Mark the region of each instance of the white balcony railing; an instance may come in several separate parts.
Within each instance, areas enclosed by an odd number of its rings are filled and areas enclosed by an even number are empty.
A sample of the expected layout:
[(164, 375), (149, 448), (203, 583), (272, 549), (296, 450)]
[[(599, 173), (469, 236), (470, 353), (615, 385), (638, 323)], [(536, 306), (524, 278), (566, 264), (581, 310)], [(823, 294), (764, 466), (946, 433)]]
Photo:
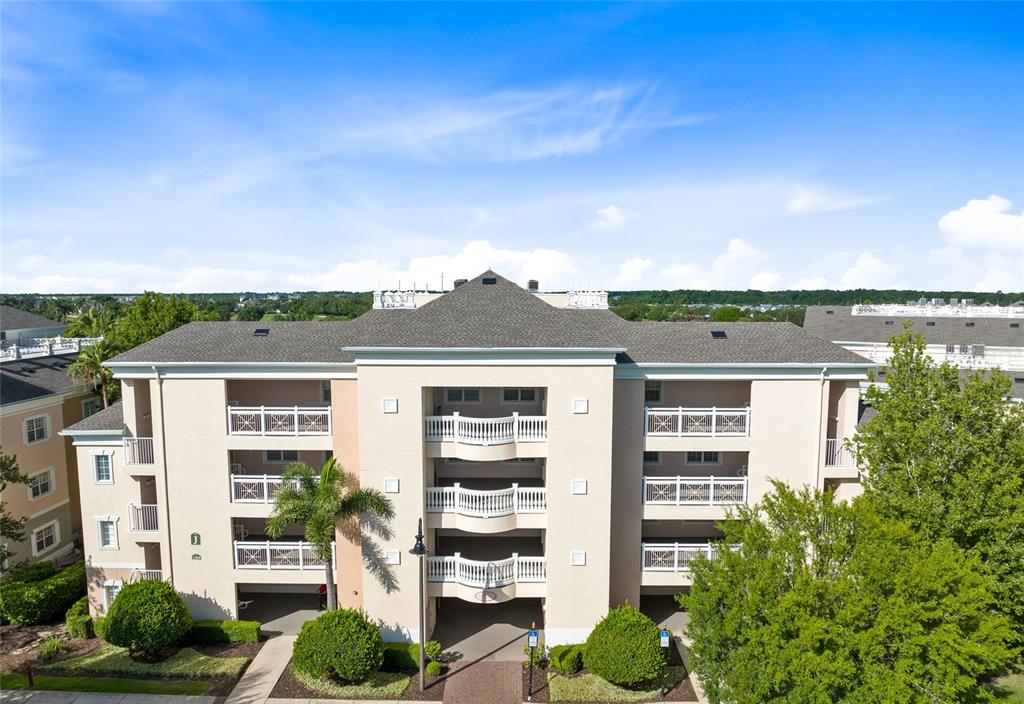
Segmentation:
[(466, 559), (457, 553), (453, 556), (427, 557), (427, 580), (433, 582), (450, 582), (472, 587), (494, 588), (516, 583), (534, 583), (546, 581), (545, 557), (520, 556), (514, 553), (510, 558), (494, 561), (481, 561)]
[(690, 571), (690, 564), (698, 555), (702, 555), (712, 560), (718, 556), (719, 546), (707, 543), (699, 543), (691, 544), (674, 542), (676, 543), (643, 543), (642, 548), (643, 557), (642, 569), (646, 571), (684, 572)]
[(236, 503), (272, 503), (283, 482), (282, 475), (241, 475), (231, 474), (231, 502)]
[(644, 504), (661, 505), (734, 505), (747, 503), (747, 477), (677, 477), (644, 477)]
[(302, 407), (298, 406), (284, 407), (274, 407), (262, 406), (254, 407), (228, 406), (228, 432), (232, 435), (331, 435), (331, 407)]
[(158, 509), (158, 504), (140, 504), (128, 503), (129, 526), (129, 530), (137, 532), (151, 532), (159, 530)]
[[(323, 570), (325, 564), (315, 556), (311, 545), (303, 541), (292, 542), (276, 541), (234, 541), (235, 568), (240, 569), (292, 570)], [(335, 563), (335, 544), (332, 542), (332, 567)]]
[(139, 569), (135, 569), (132, 573), (131, 581), (152, 580), (160, 581), (163, 579), (162, 570)]
[(123, 438), (124, 460), (125, 465), (152, 465), (155, 461), (154, 446), (152, 437), (127, 437)]
[(434, 513), (455, 513), (466, 516), (488, 518), (523, 513), (542, 513), (546, 511), (546, 490), (542, 487), (520, 487), (514, 482), (510, 488), (489, 491), (466, 489), (457, 484), (450, 487), (428, 487), (426, 494), (426, 511)]
[(0, 361), (8, 361), (38, 357), (44, 357), (53, 355), (79, 351), (84, 347), (94, 344), (103, 338), (70, 338), (57, 337), (53, 338), (36, 338), (26, 339), (13, 343), (8, 343), (0, 347)]
[(451, 415), (439, 416), (427, 416), (425, 438), (429, 442), (439, 442), (444, 441), (483, 446), (505, 444), (517, 442), (539, 442), (547, 440), (547, 416), (522, 416), (516, 413), (506, 417), (492, 418), (475, 418), (463, 416), (457, 412)]
[(831, 438), (826, 440), (826, 448), (825, 467), (857, 467), (856, 447), (852, 446), (848, 446), (843, 439), (837, 439)]
[(645, 434), (649, 436), (748, 436), (750, 432), (750, 411), (749, 407), (737, 408), (693, 408), (678, 407), (674, 408), (645, 408)]

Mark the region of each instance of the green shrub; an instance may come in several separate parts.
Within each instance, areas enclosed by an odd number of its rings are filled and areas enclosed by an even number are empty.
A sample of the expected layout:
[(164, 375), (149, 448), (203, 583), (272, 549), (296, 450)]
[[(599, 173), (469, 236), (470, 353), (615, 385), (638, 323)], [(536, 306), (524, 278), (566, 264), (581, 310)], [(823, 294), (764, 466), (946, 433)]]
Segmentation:
[(152, 659), (161, 648), (177, 643), (188, 633), (193, 623), (187, 605), (170, 583), (157, 580), (142, 580), (123, 587), (109, 608), (106, 625), (106, 639), (109, 643), (126, 648), (132, 653), (140, 653)]
[(664, 664), (664, 657), (661, 651), (658, 628), (650, 618), (627, 604), (610, 610), (592, 631), (586, 642), (584, 654), (584, 664), (594, 674), (613, 684), (624, 686), (632, 686), (653, 681), (661, 675)]
[(65, 617), (65, 622), (70, 636), (76, 638), (86, 639), (94, 637), (93, 620), (89, 613), (89, 605), (88, 596), (84, 596), (74, 603), (68, 610)]
[(7, 584), (16, 582), (25, 583), (41, 581), (50, 577), (56, 573), (55, 563), (45, 560), (38, 562), (24, 565), (10, 571), (4, 578), (3, 582)]
[(189, 642), (195, 644), (240, 643), (258, 643), (260, 634), (260, 623), (255, 621), (213, 620), (194, 621), (188, 637)]
[[(402, 672), (417, 671), (419, 666), (419, 646), (415, 643), (385, 643), (384, 648), (384, 655), (380, 670), (384, 672)], [(425, 655), (428, 662), (440, 662), (443, 656), (443, 648), (438, 641), (432, 640), (425, 643)]]
[(425, 643), (425, 658), (431, 662), (441, 662), (443, 655), (443, 649), (440, 643), (435, 640), (430, 640)]
[(40, 648), (39, 655), (39, 659), (45, 661), (50, 660), (65, 649), (64, 641), (60, 638), (55, 636), (51, 636), (46, 639)]
[(347, 682), (363, 682), (381, 667), (384, 656), (384, 644), (378, 627), (370, 623), (362, 611), (350, 609), (340, 609), (327, 612), (303, 625), (293, 647), (293, 667), (299, 672), (318, 679), (326, 679), (333, 676)]
[[(84, 562), (78, 562), (59, 572), (39, 581), (23, 582), (16, 579), (12, 582), (7, 577), (0, 592), (0, 609), (6, 619), (12, 623), (26, 625), (35, 625), (55, 622), (66, 613), (67, 609), (86, 592), (86, 572)], [(46, 568), (38, 568), (33, 564), (33, 574), (42, 574)], [(51, 563), (35, 563), (38, 565)]]
[(436, 677), (442, 675), (443, 667), (440, 661), (433, 660), (426, 664), (425, 669), (425, 674), (432, 677)]
[(583, 656), (584, 648), (583, 644), (565, 644), (551, 647), (549, 654), (549, 667), (562, 674), (571, 675), (580, 671), (583, 666)]
[(96, 638), (106, 641), (107, 637), (107, 616), (98, 616), (93, 621), (93, 627)]
[(523, 645), (523, 652), (526, 657), (526, 662), (524, 663), (524, 667), (528, 667), (531, 663), (535, 668), (547, 661), (547, 650), (543, 642), (539, 641), (538, 646), (534, 649), (531, 657), (531, 650), (528, 644)]

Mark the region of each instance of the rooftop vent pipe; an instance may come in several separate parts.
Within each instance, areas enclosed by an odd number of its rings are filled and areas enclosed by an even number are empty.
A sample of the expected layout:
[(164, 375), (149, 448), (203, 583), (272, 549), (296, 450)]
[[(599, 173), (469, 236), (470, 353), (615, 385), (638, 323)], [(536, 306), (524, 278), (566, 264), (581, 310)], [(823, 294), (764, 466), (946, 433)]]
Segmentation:
[(539, 291), (539, 281), (532, 279), (528, 280), (527, 291), (535, 293)]
[(467, 283), (468, 281), (467, 279), (463, 278), (459, 278), (454, 281), (454, 283), (453, 288), (457, 288)]

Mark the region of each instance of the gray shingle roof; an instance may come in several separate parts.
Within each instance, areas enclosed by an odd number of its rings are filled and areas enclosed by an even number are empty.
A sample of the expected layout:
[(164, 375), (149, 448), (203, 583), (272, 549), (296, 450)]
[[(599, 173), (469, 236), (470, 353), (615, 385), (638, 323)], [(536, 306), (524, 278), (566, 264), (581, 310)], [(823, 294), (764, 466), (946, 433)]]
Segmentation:
[(4, 331), (13, 330), (52, 327), (60, 326), (62, 323), (51, 320), (40, 315), (19, 309), (6, 305), (0, 305), (0, 330)]
[[(921, 333), (930, 344), (981, 344), (999, 346), (1024, 347), (1024, 321), (1018, 319), (996, 318), (959, 318), (852, 315), (852, 306), (808, 306), (803, 327), (824, 339), (837, 342), (871, 342), (886, 343), (892, 336), (903, 332), (903, 320), (911, 320), (915, 331)], [(1015, 322), (1018, 327), (1011, 327)]]
[[(114, 358), (113, 362), (171, 363), (176, 362), (248, 363), (288, 362), (333, 363), (353, 361), (353, 355), (346, 348), (363, 347), (440, 348), (623, 348), (620, 363), (799, 363), (866, 364), (864, 359), (788, 323), (662, 323), (625, 321), (609, 310), (558, 309), (495, 273), (489, 271), (417, 309), (373, 310), (352, 321), (324, 322), (193, 322)], [(252, 333), (259, 328), (268, 328), (270, 334), (258, 338)], [(711, 337), (711, 330), (725, 330), (724, 340)], [(482, 283), (485, 278), (495, 280), (493, 284)]]
[(5, 362), (0, 365), (0, 404), (11, 404), (70, 391), (81, 384), (73, 380), (67, 373), (67, 369), (77, 357), (77, 353), (62, 355), (57, 355)]
[(122, 404), (120, 400), (106, 408), (66, 428), (65, 432), (70, 434), (75, 432), (88, 431), (107, 431), (118, 432), (124, 429)]

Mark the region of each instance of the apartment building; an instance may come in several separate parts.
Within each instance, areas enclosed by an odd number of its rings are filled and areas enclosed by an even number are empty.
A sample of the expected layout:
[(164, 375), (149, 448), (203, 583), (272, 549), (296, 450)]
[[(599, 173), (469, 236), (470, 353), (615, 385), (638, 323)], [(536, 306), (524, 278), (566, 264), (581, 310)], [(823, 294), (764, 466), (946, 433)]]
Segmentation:
[[(807, 309), (804, 327), (809, 331), (879, 364), (885, 364), (892, 354), (888, 344), (890, 337), (903, 332), (905, 322), (910, 322), (914, 331), (922, 335), (926, 342), (926, 352), (939, 364), (946, 363), (966, 371), (999, 369), (1009, 374), (1014, 380), (1012, 397), (1024, 401), (1024, 300), (1008, 306), (978, 305), (971, 300), (922, 299), (901, 304), (858, 305), (852, 306), (811, 306)], [(884, 381), (884, 370), (879, 380)]]
[(33, 314), (3, 306), (0, 312), (3, 346), (0, 350), (0, 451), (16, 457), (21, 471), (29, 477), (29, 484), (9, 484), (0, 498), (13, 518), (26, 518), (26, 541), (7, 546), (13, 553), (10, 564), (45, 559), (60, 559), (74, 550), (75, 540), (82, 527), (77, 483), (76, 452), (70, 440), (59, 436), (62, 429), (101, 409), (101, 400), (94, 390), (71, 379), (66, 371), (84, 344), (90, 344), (91, 340), (43, 337), (27, 337), (28, 333), (62, 333), (65, 326)]
[(420, 519), (426, 532), (427, 630), (464, 617), (470, 605), (478, 621), (484, 605), (521, 604), (543, 628), (548, 645), (583, 640), (610, 605), (687, 588), (689, 561), (699, 553), (714, 555), (715, 523), (737, 504), (757, 502), (773, 479), (852, 492), (858, 479), (856, 468), (837, 461), (834, 449), (856, 424), (859, 387), (873, 363), (788, 323), (653, 323), (624, 321), (609, 310), (603, 292), (539, 293), (487, 272), (443, 294), (377, 293), (373, 310), (350, 322), (196, 322), (111, 359), (109, 365), (123, 384), (123, 401), (67, 430), (77, 446), (92, 610), (100, 614), (124, 582), (148, 576), (171, 580), (197, 617), (240, 617), (264, 604), (312, 594), (325, 577), (295, 528), (279, 540), (267, 539), (265, 526), (284, 464), (297, 459), (316, 465), (332, 454), (364, 486), (379, 489), (393, 500), (397, 517), (385, 527), (364, 519), (358, 531), (338, 530), (333, 565), (341, 604), (365, 609), (391, 641), (418, 638), (417, 561), (409, 552)]

